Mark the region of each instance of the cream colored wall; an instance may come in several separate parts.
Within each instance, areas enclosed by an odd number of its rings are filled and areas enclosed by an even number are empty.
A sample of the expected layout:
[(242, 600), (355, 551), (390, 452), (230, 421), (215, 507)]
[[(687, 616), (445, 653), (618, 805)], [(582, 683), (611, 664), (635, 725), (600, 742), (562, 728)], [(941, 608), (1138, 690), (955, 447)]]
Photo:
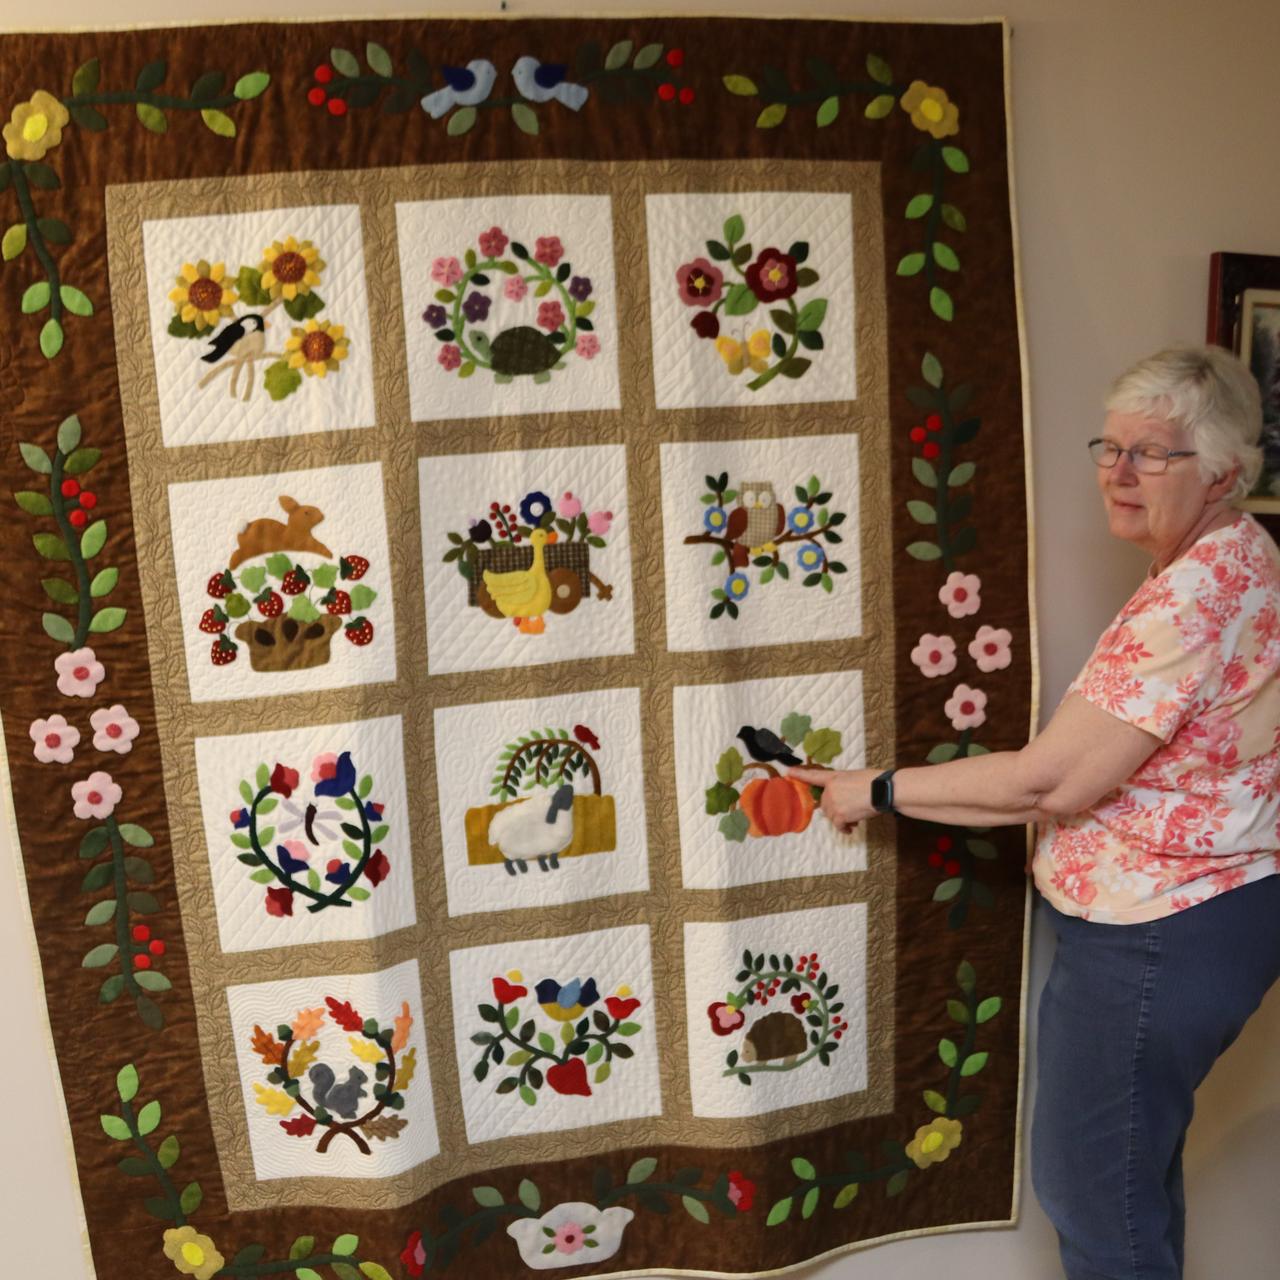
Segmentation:
[[(1034, 444), (1042, 702), (1050, 710), (1142, 568), (1140, 558), (1105, 535), (1082, 443), (1098, 420), (1097, 404), (1108, 378), (1128, 362), (1174, 340), (1198, 340), (1202, 335), (1208, 256), (1214, 249), (1280, 254), (1280, 119), (1275, 88), (1280, 47), (1280, 4), (1263, 0), (1009, 0), (1004, 9), (1012, 23), (1015, 153)], [(1280, 1137), (1280, 994), (1277, 990), (1204, 1086), (1187, 1153), (1189, 1208), (1188, 1280), (1268, 1280), (1277, 1274), (1280, 1222), (1273, 1202)], [(78, 1206), (63, 1155), (61, 1113), (44, 1045), (43, 1013), (27, 940), (28, 924), (10, 856), (0, 856), (0, 957), (11, 978), (6, 994), (6, 1068), (21, 1087), (9, 1095), (0, 1215), (6, 1273), (76, 1280), (85, 1273), (79, 1245)], [(1050, 1280), (1059, 1275), (1052, 1233), (1023, 1180), (1023, 1219), (1015, 1230), (914, 1240), (829, 1262), (818, 1269), (821, 1280), (906, 1280), (944, 1270), (949, 1280)], [(798, 12), (893, 18), (965, 18), (989, 16), (981, 0), (800, 1)], [(62, 26), (100, 23), (103, 8), (89, 0), (44, 0), (37, 8), (0, 0), (0, 27)], [(154, 25), (190, 16), (170, 0), (121, 0), (111, 20)], [(288, 16), (300, 10), (279, 0), (227, 1), (201, 18)], [(774, 0), (697, 1), (691, 10), (764, 16), (794, 8)], [(354, 0), (309, 0), (307, 16), (389, 12)], [(1049, 947), (1037, 930), (1032, 956), (1031, 1007), (1047, 970)], [(581, 10), (621, 15), (645, 12), (645, 6), (586, 0)], [(510, 0), (511, 13), (575, 12), (579, 7)], [(496, 13), (495, 0), (439, 10)], [(38, 85), (4, 85), (5, 101)], [(659, 0), (650, 12), (682, 7)]]

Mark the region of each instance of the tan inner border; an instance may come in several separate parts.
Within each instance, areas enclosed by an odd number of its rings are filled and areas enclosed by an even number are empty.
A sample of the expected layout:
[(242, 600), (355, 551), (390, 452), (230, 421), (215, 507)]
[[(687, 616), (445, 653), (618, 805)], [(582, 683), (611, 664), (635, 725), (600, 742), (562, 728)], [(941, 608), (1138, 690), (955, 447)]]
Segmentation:
[[(445, 1182), (484, 1170), (561, 1158), (568, 1136), (577, 1155), (643, 1144), (696, 1144), (737, 1149), (889, 1111), (893, 1103), (894, 852), (888, 823), (869, 827), (868, 871), (711, 891), (683, 890), (675, 812), (671, 693), (673, 685), (862, 669), (867, 759), (891, 758), (894, 740), (892, 588), (887, 574), (862, 580), (864, 636), (849, 641), (769, 646), (727, 662), (723, 654), (666, 652), (658, 447), (662, 441), (858, 435), (862, 564), (891, 564), (887, 365), (881, 201), (877, 164), (743, 160), (640, 163), (550, 161), (500, 162), (146, 183), (108, 187), (106, 194), (109, 263), (140, 572), (173, 847), (190, 853), (175, 858), (207, 1093), (228, 1203), (233, 1210), (319, 1203), (388, 1208), (413, 1201)], [(279, 729), (402, 714), (415, 868), (418, 924), (374, 939), (225, 954), (220, 951), (195, 771), (194, 738), (261, 727), (265, 708), (252, 701), (190, 703), (168, 515), (168, 482), (373, 461), (383, 464), (399, 673), (396, 682), (272, 698), (265, 717)], [(649, 312), (644, 196), (653, 192), (737, 191), (848, 191), (855, 249), (857, 401), (659, 412), (654, 406), (647, 340), (620, 344), (621, 410), (417, 423), (410, 422), (394, 203), (492, 193), (605, 193), (613, 198), (617, 306), (631, 333), (648, 336)], [(362, 216), (377, 413), (375, 428), (165, 449), (152, 358), (141, 231), (144, 218), (223, 214), (319, 204), (358, 203)], [(631, 655), (482, 673), (427, 676), (417, 478), (419, 456), (620, 442), (626, 444), (635, 591), (651, 607), (636, 611), (636, 652)], [(435, 707), (608, 686), (639, 686), (649, 735), (644, 752), (651, 891), (537, 909), (536, 924), (522, 912), (449, 918), (440, 885), (432, 712)], [(449, 951), (519, 936), (553, 937), (633, 923), (650, 925), (655, 987), (648, 1018), (658, 1037), (663, 1113), (659, 1116), (469, 1145), (463, 1126), (447, 977)], [(408, 1171), (381, 1179), (303, 1178), (256, 1182), (245, 1127), (246, 1088), (238, 1078), (224, 989), (240, 983), (384, 968), (416, 958), (441, 1154)], [(868, 903), (867, 994), (868, 1088), (861, 1093), (739, 1120), (691, 1116), (682, 992), (684, 920), (732, 919), (852, 901)], [(827, 333), (829, 359), (838, 351), (839, 336)]]

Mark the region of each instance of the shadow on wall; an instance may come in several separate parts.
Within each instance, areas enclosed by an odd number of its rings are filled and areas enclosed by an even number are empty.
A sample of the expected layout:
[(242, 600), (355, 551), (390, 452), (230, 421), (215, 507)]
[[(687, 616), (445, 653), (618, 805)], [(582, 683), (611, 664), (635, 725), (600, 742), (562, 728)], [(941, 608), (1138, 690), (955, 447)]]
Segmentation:
[[(1280, 1062), (1280, 985), (1276, 985), (1233, 1046), (1217, 1064), (1197, 1094), (1197, 1115), (1189, 1134), (1185, 1162), (1188, 1190), (1187, 1279), (1231, 1274), (1234, 1280), (1272, 1280), (1280, 1267), (1280, 1216), (1274, 1212), (1275, 1164), (1280, 1148), (1280, 1103), (1275, 1096), (1276, 1063)], [(1257, 1260), (1270, 1258), (1251, 1271), (1225, 1265), (1224, 1251), (1235, 1253), (1232, 1241), (1238, 1241), (1242, 1255)], [(1262, 1183), (1249, 1181), (1249, 1170), (1271, 1170)]]

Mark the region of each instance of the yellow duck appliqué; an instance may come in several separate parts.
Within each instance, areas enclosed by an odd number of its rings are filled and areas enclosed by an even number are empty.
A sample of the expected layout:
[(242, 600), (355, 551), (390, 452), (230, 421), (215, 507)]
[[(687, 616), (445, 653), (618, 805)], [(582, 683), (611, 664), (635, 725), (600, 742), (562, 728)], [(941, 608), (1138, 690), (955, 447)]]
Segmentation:
[(542, 616), (549, 609), (552, 598), (552, 588), (544, 563), (544, 545), (557, 541), (555, 533), (539, 528), (533, 530), (528, 539), (533, 549), (533, 561), (529, 569), (497, 573), (489, 570), (483, 572), (484, 584), (497, 607), (504, 616), (514, 619), (520, 630), (527, 634), (541, 634), (546, 627)]

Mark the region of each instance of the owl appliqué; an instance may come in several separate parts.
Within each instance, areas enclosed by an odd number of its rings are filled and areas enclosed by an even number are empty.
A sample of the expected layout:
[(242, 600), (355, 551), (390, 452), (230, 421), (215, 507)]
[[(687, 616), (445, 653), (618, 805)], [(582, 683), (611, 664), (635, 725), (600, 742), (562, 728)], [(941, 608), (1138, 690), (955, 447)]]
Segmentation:
[(785, 507), (776, 501), (775, 487), (765, 482), (743, 482), (739, 487), (737, 504), (728, 517), (726, 532), (732, 543), (732, 566), (737, 569), (747, 564), (753, 551), (764, 546), (783, 533), (786, 522)]

